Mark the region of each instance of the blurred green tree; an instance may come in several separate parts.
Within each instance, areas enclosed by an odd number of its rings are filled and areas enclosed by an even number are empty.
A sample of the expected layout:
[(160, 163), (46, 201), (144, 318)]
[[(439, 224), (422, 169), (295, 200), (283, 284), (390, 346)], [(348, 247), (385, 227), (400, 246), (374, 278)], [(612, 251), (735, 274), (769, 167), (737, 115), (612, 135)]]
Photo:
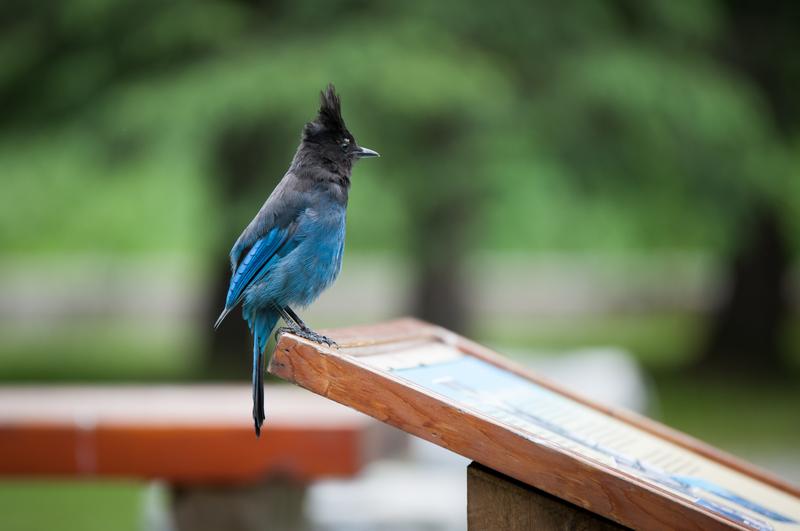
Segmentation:
[[(265, 198), (288, 162), (302, 123), (312, 117), (316, 91), (330, 80), (342, 90), (347, 120), (360, 139), (386, 156), (380, 164), (358, 167), (351, 208), (348, 248), (390, 251), (407, 256), (414, 267), (414, 313), (458, 330), (468, 330), (470, 299), (464, 263), (473, 250), (598, 250), (703, 249), (718, 253), (735, 246), (738, 225), (757, 197), (770, 199), (789, 231), (793, 251), (800, 245), (800, 191), (797, 158), (796, 58), (789, 52), (799, 37), (792, 24), (797, 7), (782, 1), (778, 16), (740, 1), (675, 3), (664, 0), (548, 3), (511, 0), (498, 4), (450, 0), (371, 4), (355, 1), (187, 2), (68, 0), (60, 3), (10, 1), (0, 5), (0, 155), (9, 187), (0, 201), (0, 243), (7, 252), (177, 253), (191, 256), (201, 273), (216, 272), (208, 284), (218, 288), (201, 320), (204, 327), (221, 303), (228, 245), (257, 209), (252, 198)], [(211, 349), (216, 352), (246, 349), (242, 334)], [(755, 31), (762, 36), (752, 47), (747, 37)]]

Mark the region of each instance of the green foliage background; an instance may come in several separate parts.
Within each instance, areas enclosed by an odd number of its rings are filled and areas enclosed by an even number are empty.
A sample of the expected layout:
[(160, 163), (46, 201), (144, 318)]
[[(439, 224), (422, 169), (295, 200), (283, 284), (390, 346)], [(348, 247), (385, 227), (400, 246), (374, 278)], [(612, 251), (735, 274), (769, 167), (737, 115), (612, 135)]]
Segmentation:
[(250, 196), (234, 219), (219, 205), (220, 171), (216, 162), (221, 135), (241, 123), (267, 123), (258, 197), (265, 197), (290, 160), (302, 123), (312, 117), (318, 89), (333, 80), (342, 93), (347, 121), (361, 142), (382, 152), (384, 159), (356, 169), (350, 214), (349, 249), (407, 252), (415, 209), (459, 191), (475, 203), (476, 220), (469, 245), (477, 249), (523, 251), (594, 249), (613, 251), (664, 248), (719, 250), (727, 244), (737, 218), (756, 196), (774, 197), (797, 235), (800, 197), (796, 132), (779, 132), (765, 97), (754, 82), (717, 53), (727, 27), (724, 9), (717, 2), (506, 2), (502, 7), (481, 3), (411, 1), (385, 4), (296, 2), (245, 3), (70, 0), (66, 2), (10, 2), (0, 9), (0, 111), (0, 161), (5, 189), (0, 198), (0, 247), (6, 252), (204, 253), (237, 230), (255, 211)]
[[(345, 118), (359, 141), (384, 156), (356, 166), (348, 218), (348, 251), (385, 252), (409, 258), (447, 246), (426, 236), (431, 214), (443, 205), (462, 204), (451, 254), (574, 252), (574, 262), (602, 254), (621, 255), (619, 272), (635, 271), (625, 259), (659, 251), (685, 251), (705, 264), (722, 255), (740, 235), (742, 217), (760, 201), (770, 201), (781, 214), (796, 255), (800, 236), (800, 2), (782, 0), (760, 11), (744, 0), (467, 1), (451, 0), (390, 2), (283, 0), (221, 2), (205, 0), (5, 0), (0, 7), (0, 265), (54, 276), (58, 284), (80, 283), (86, 274), (63, 257), (98, 257), (96, 290), (104, 289), (103, 258), (134, 265), (155, 262), (196, 288), (224, 258), (223, 252), (282, 175), (295, 148), (303, 123), (313, 117), (319, 89), (333, 81), (342, 94)], [(686, 314), (557, 316), (515, 323), (501, 316), (481, 322), (475, 336), (490, 344), (557, 351), (611, 343), (627, 348), (649, 372), (663, 421), (761, 462), (762, 452), (777, 451), (778, 467), (797, 462), (797, 386), (795, 381), (745, 384), (693, 379), (672, 371), (696, 354), (702, 319)], [(0, 325), (0, 372), (4, 381), (175, 380), (210, 377), (200, 369), (206, 322), (132, 323), (112, 312), (60, 320), (60, 329), (46, 328), (23, 312)], [(7, 529), (141, 529), (143, 489), (138, 483), (0, 483), (0, 527)], [(795, 315), (787, 337), (797, 367), (800, 334)], [(242, 357), (242, 377), (247, 378), (249, 361)]]

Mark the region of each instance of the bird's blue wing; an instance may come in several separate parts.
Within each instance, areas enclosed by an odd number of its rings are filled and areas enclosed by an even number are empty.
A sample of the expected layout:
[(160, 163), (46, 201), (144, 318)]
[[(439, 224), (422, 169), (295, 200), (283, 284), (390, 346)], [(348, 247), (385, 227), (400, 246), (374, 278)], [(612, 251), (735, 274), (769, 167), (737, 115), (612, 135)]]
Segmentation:
[(293, 232), (291, 226), (287, 227), (275, 227), (251, 246), (244, 258), (238, 265), (232, 276), (227, 295), (225, 307), (214, 325), (216, 329), (224, 319), (243, 299), (245, 290), (264, 275), (269, 268), (271, 261), (282, 252), (288, 252), (287, 246)]
[(235, 307), (241, 300), (247, 287), (257, 280), (265, 273), (266, 266), (288, 239), (289, 228), (275, 227), (269, 233), (255, 242), (237, 268), (232, 277), (226, 299), (226, 310)]

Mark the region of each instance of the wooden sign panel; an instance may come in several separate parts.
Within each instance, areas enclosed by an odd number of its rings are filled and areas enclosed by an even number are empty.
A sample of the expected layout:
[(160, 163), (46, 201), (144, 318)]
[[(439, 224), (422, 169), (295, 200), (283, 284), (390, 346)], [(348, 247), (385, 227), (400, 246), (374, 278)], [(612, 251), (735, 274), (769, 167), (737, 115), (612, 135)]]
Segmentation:
[(800, 491), (781, 480), (687, 436), (638, 415), (601, 406), (555, 386), (485, 348), (438, 327), (411, 319), (378, 325), (330, 332), (340, 345), (338, 349), (317, 345), (291, 335), (282, 336), (268, 369), (272, 373), (462, 455), (519, 480), (630, 527), (653, 529), (728, 529), (800, 531)]

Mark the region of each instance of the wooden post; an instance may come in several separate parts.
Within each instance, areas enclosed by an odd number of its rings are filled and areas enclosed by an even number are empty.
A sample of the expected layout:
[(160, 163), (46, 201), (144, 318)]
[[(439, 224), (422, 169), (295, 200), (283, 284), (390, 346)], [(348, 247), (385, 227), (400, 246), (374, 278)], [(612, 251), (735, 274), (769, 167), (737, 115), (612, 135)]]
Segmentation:
[(303, 509), (304, 496), (306, 491), (305, 485), (290, 481), (273, 480), (250, 486), (196, 486), (172, 488), (172, 504), (174, 523), (177, 531), (213, 531), (217, 530), (240, 531), (254, 531), (266, 529), (301, 531), (309, 528)]
[(468, 531), (530, 531), (593, 530), (606, 531), (628, 529), (616, 523), (540, 490), (515, 480), (473, 461), (467, 468)]

